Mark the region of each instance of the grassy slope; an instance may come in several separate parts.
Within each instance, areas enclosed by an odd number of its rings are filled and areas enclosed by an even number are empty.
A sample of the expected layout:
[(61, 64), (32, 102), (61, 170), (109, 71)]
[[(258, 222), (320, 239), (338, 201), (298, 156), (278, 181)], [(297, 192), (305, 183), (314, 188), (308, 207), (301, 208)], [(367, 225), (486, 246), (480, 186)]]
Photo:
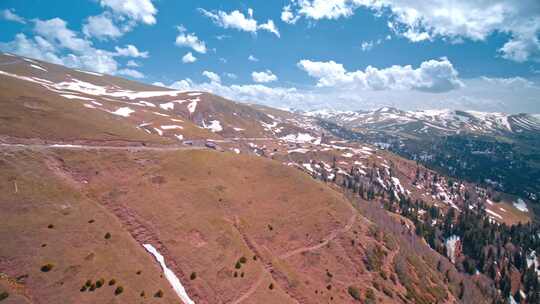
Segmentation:
[[(22, 150), (3, 154), (2, 163), (1, 190), (9, 195), (2, 202), (8, 222), (0, 231), (2, 261), (0, 270), (13, 278), (29, 273), (25, 287), (33, 299), (44, 299), (46, 303), (108, 301), (112, 299), (132, 302), (143, 289), (148, 296), (160, 288), (166, 292), (163, 303), (174, 298), (156, 263), (137, 243), (151, 243), (161, 251), (197, 303), (232, 302), (253, 290), (245, 299), (245, 303), (293, 302), (299, 299), (313, 304), (323, 301), (350, 302), (347, 287), (353, 284), (358, 287), (363, 297), (371, 288), (377, 298), (389, 303), (395, 301), (383, 293), (382, 285), (396, 293), (406, 290), (386, 279), (393, 271), (394, 251), (382, 238), (373, 237), (370, 222), (358, 214), (350, 230), (343, 231), (330, 241), (314, 249), (283, 258), (281, 256), (299, 248), (317, 246), (335, 231), (341, 231), (355, 213), (342, 195), (301, 172), (267, 159), (207, 151), (157, 152), (92, 152), (57, 150), (46, 152), (30, 152)], [(92, 293), (80, 293), (79, 288), (88, 279), (100, 279), (114, 277), (127, 289), (122, 296), (115, 297), (108, 286)], [(49, 274), (38, 271), (44, 263), (52, 263), (56, 266)], [(235, 263), (243, 255), (249, 260), (239, 270), (235, 269)], [(102, 238), (108, 230), (114, 237), (108, 241)], [(189, 280), (190, 272), (197, 272), (197, 280)], [(372, 289), (373, 282), (377, 282), (380, 290)], [(19, 192), (13, 193), (15, 181)], [(156, 300), (150, 296), (144, 303)], [(141, 277), (134, 273), (143, 269)], [(88, 219), (95, 219), (95, 223), (89, 224)], [(46, 228), (50, 224), (55, 224), (53, 229)]]

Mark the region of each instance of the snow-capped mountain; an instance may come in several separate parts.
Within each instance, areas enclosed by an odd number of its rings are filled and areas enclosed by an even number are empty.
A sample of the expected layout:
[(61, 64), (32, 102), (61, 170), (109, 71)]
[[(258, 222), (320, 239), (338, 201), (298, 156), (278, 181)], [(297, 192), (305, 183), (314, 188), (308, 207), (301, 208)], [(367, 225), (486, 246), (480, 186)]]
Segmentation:
[(349, 111), (345, 112), (326, 110), (307, 112), (306, 115), (316, 117), (334, 122), (347, 127), (372, 129), (401, 132), (410, 132), (418, 134), (450, 134), (462, 132), (489, 134), (514, 133), (540, 133), (540, 115), (534, 114), (511, 114), (453, 110), (437, 110), (405, 111), (389, 107), (384, 107), (373, 111)]

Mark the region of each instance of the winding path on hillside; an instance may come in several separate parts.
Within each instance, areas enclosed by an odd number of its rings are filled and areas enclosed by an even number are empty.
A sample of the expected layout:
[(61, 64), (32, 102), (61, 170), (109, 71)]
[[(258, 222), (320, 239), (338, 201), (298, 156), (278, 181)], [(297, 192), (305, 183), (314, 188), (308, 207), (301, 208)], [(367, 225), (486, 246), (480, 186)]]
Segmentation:
[(315, 245), (302, 247), (285, 253), (279, 256), (279, 259), (286, 259), (292, 256), (306, 252), (311, 251), (317, 250), (327, 245), (331, 241), (338, 237), (340, 235), (350, 230), (354, 224), (357, 215), (355, 212), (350, 218), (346, 226), (340, 229), (332, 231), (332, 232), (319, 243)]

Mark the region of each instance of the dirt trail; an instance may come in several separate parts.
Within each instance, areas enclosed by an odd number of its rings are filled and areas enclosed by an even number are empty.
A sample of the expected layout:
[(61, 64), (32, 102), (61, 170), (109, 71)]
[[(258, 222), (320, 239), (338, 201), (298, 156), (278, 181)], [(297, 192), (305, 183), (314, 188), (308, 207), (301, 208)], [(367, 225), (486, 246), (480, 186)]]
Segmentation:
[(285, 259), (295, 255), (310, 251), (313, 251), (321, 248), (327, 245), (331, 241), (333, 240), (341, 234), (350, 230), (354, 224), (357, 215), (355, 212), (350, 218), (346, 226), (340, 229), (333, 231), (318, 244), (317, 245), (302, 247), (285, 253), (279, 256), (279, 259)]
[(32, 149), (36, 150), (51, 149), (61, 149), (84, 150), (115, 150), (138, 151), (168, 151), (191, 150), (198, 150), (207, 149), (209, 148), (194, 146), (164, 146), (160, 147), (156, 146), (127, 146), (85, 145), (59, 144), (12, 144), (0, 143), (0, 149), (4, 148), (11, 149)]

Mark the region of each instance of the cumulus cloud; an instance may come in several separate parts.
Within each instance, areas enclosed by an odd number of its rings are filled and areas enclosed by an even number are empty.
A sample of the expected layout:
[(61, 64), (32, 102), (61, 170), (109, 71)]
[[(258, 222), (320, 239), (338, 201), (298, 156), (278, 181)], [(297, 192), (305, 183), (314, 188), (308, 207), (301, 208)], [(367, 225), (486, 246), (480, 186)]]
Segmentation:
[(113, 52), (101, 49), (95, 48), (89, 40), (80, 37), (78, 33), (69, 29), (66, 22), (59, 18), (54, 18), (47, 20), (34, 19), (33, 37), (28, 37), (24, 34), (20, 33), (16, 35), (14, 40), (9, 42), (0, 43), (0, 50), (28, 57), (42, 60), (71, 67), (102, 73), (115, 74), (119, 73), (119, 65), (115, 58), (117, 56), (140, 57), (144, 57), (146, 52), (139, 52), (134, 46), (123, 48), (117, 48), (117, 52)]
[(284, 5), (281, 15), (281, 20), (286, 23), (290, 24), (294, 24), (298, 21), (299, 17), (294, 15), (291, 8), (291, 5), (286, 5), (285, 7)]
[(129, 67), (138, 67), (140, 66), (137, 62), (133, 60), (129, 60), (126, 65)]
[(291, 0), (291, 3), (283, 8), (282, 19), (289, 20), (295, 20), (301, 17), (314, 20), (327, 19), (336, 19), (353, 15), (355, 10), (362, 7), (371, 10), (377, 15), (387, 14), (389, 19), (389, 28), (396, 33), (414, 42), (434, 39), (439, 37), (456, 42), (462, 39), (469, 39), (475, 41), (485, 41), (492, 33), (502, 33), (507, 34), (511, 37), (499, 50), (502, 57), (511, 60), (522, 62), (529, 60), (540, 61), (540, 3), (536, 0), (524, 0), (520, 1), (504, 0), (485, 1), (481, 0), (458, 0), (452, 1), (434, 0), (420, 0), (416, 1), (400, 0)]
[(138, 50), (136, 46), (129, 44), (130, 45), (125, 45), (127, 46), (123, 48), (116, 46), (115, 48), (116, 52), (115, 55), (120, 56), (138, 58), (148, 58), (148, 52), (142, 52)]
[(237, 10), (228, 13), (224, 11), (218, 11), (214, 12), (206, 10), (202, 8), (198, 10), (205, 16), (209, 18), (217, 25), (226, 29), (234, 29), (242, 31), (249, 32), (255, 34), (258, 30), (262, 30), (267, 31), (274, 34), (278, 37), (280, 37), (280, 33), (272, 20), (268, 20), (265, 24), (258, 24), (258, 21), (253, 18), (253, 10), (248, 8), (248, 12), (247, 16), (241, 12)]
[(136, 22), (141, 22), (150, 25), (152, 25), (156, 23), (155, 15), (157, 14), (157, 10), (154, 6), (151, 0), (100, 0), (101, 6), (108, 8), (115, 14), (121, 16), (126, 17)]
[(206, 43), (198, 38), (195, 34), (196, 33), (188, 33), (186, 28), (182, 26), (178, 26), (177, 28), (179, 32), (178, 37), (177, 35), (175, 43), (177, 46), (184, 47), (188, 47), (199, 53), (205, 54), (207, 51)]
[(113, 22), (111, 15), (107, 13), (103, 13), (103, 14), (95, 16), (91, 16), (87, 18), (82, 31), (86, 37), (94, 37), (101, 40), (110, 39), (108, 38), (114, 39), (119, 37), (123, 35), (123, 33)]
[(275, 81), (279, 80), (278, 79), (278, 77), (269, 70), (265, 70), (267, 71), (256, 72), (252, 72), (251, 76), (253, 81), (259, 83), (267, 83)]
[(182, 62), (185, 63), (193, 63), (197, 61), (197, 58), (194, 56), (193, 56), (192, 52), (187, 52), (182, 58)]
[(206, 77), (213, 83), (221, 83), (221, 77), (217, 74), (213, 72), (209, 71), (203, 71), (202, 75)]
[(130, 77), (139, 79), (145, 77), (142, 73), (136, 70), (130, 69), (121, 69), (116, 73), (119, 75), (129, 76)]
[(370, 90), (416, 90), (436, 93), (439, 92), (445, 92), (463, 87), (463, 82), (458, 78), (458, 73), (454, 68), (451, 62), (444, 57), (439, 60), (431, 60), (423, 62), (418, 69), (413, 69), (410, 65), (402, 66), (395, 65), (384, 69), (378, 69), (369, 65), (364, 71), (354, 71), (350, 72), (345, 69), (343, 65), (333, 61), (323, 62), (318, 62), (307, 60), (302, 60), (296, 64), (310, 76), (318, 80), (317, 86), (322, 87), (351, 87)]
[(139, 23), (143, 23), (148, 25), (152, 25), (156, 23), (155, 15), (157, 14), (157, 10), (153, 5), (151, 0), (99, 0), (100, 5), (106, 9), (102, 14), (86, 18), (82, 30), (86, 37), (93, 37), (102, 40), (115, 39), (130, 31)]
[(249, 55), (248, 60), (254, 62), (258, 62), (259, 60), (259, 59), (252, 55)]
[(17, 15), (13, 9), (3, 9), (5, 10), (1, 11), (0, 16), (1, 18), (6, 20), (15, 22), (23, 24), (26, 24), (26, 22), (25, 18), (21, 17), (22, 16)]

